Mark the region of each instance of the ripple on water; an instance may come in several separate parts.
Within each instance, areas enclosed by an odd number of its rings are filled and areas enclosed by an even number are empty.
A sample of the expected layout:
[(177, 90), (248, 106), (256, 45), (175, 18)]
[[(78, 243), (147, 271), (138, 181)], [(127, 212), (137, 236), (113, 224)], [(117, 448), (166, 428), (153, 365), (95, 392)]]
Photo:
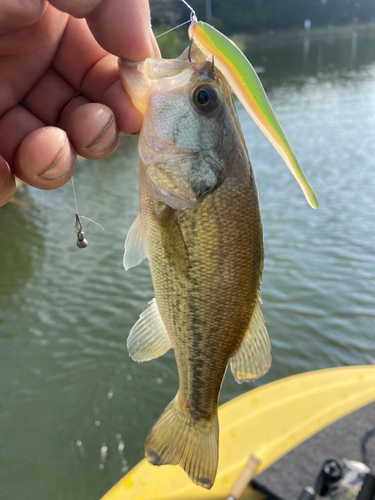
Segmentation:
[[(10, 491), (9, 498), (20, 498), (25, 490), (40, 500), (48, 500), (59, 490), (63, 498), (98, 498), (143, 456), (144, 437), (179, 388), (173, 352), (145, 364), (131, 362), (126, 349), (126, 337), (153, 294), (147, 262), (125, 273), (122, 264), (124, 239), (139, 209), (136, 140), (125, 139), (117, 152), (102, 164), (85, 161), (79, 163), (74, 177), (80, 213), (105, 226), (104, 232), (92, 224), (83, 228), (90, 245), (84, 250), (77, 249), (74, 227), (74, 202), (70, 185), (46, 193), (29, 188), (18, 193), (22, 205), (10, 205), (0, 212), (1, 245), (0, 250), (0, 423), (1, 455), (4, 459), (2, 487)], [(264, 77), (276, 112), (321, 202), (317, 212), (308, 206), (297, 184), (281, 159), (240, 107), (239, 113), (258, 184), (265, 238), (265, 264), (262, 291), (264, 313), (273, 344), (273, 363), (270, 373), (254, 384), (237, 386), (229, 372), (224, 382), (221, 401), (228, 400), (256, 386), (291, 374), (332, 366), (375, 363), (375, 259), (374, 206), (375, 178), (373, 172), (375, 115), (373, 84), (375, 73), (373, 42), (365, 59), (358, 54), (358, 71), (328, 68), (333, 52), (321, 41), (312, 41), (307, 67), (286, 53), (279, 56), (279, 75), (268, 66)], [(324, 56), (323, 63), (316, 58), (318, 48)]]

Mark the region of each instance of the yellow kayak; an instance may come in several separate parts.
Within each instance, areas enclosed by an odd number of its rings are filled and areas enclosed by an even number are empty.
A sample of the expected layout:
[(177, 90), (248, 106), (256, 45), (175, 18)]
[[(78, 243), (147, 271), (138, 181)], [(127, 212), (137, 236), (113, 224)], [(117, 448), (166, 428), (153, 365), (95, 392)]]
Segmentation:
[[(256, 388), (219, 407), (220, 438), (219, 451), (219, 465), (215, 483), (211, 490), (206, 490), (193, 484), (180, 467), (167, 465), (160, 467), (156, 467), (143, 460), (123, 477), (101, 500), (203, 500), (207, 499), (226, 500), (232, 487), (251, 454), (256, 454), (261, 461), (256, 473), (261, 472), (292, 449), (328, 425), (375, 400), (375, 366), (356, 366), (326, 369), (293, 376)], [(248, 487), (242, 497), (243, 500), (259, 500), (265, 497)]]

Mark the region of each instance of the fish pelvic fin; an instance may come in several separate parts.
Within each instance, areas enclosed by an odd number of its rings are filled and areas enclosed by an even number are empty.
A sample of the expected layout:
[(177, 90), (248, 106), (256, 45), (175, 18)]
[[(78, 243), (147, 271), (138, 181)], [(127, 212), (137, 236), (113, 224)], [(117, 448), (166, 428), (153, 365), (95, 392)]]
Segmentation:
[(161, 356), (169, 350), (172, 346), (171, 342), (159, 313), (155, 297), (149, 304), (151, 305), (141, 314), (139, 319), (133, 327), (129, 335), (127, 343), (128, 351), (132, 359), (139, 362), (151, 360)]
[(271, 353), (271, 342), (266, 327), (264, 317), (260, 308), (259, 303), (257, 303), (255, 308), (248, 328), (246, 332), (242, 343), (230, 362), (232, 374), (238, 383), (249, 382), (258, 378), (267, 373), (271, 365), (272, 358)]
[(145, 245), (144, 226), (141, 212), (140, 210), (137, 216), (129, 230), (127, 235), (124, 248), (125, 248), (123, 263), (125, 270), (127, 270), (137, 265), (144, 260), (147, 256), (146, 243)]
[(191, 416), (179, 409), (176, 396), (167, 407), (150, 432), (145, 443), (145, 454), (147, 459), (151, 464), (159, 466), (167, 464), (174, 465), (180, 465), (194, 483), (204, 488), (209, 489), (213, 486), (216, 475), (218, 462), (218, 446), (219, 428), (217, 414), (212, 421), (194, 420)]

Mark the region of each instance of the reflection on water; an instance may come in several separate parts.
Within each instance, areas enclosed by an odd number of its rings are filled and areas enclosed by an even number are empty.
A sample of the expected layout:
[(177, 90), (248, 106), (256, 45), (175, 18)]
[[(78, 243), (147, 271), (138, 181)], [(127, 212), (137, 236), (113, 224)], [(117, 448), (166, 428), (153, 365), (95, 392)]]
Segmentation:
[[(136, 138), (124, 138), (119, 150), (103, 163), (82, 161), (75, 176), (79, 212), (103, 225), (105, 231), (90, 223), (84, 230), (90, 244), (84, 251), (76, 248), (75, 211), (71, 184), (50, 193), (27, 188), (17, 194), (20, 204), (10, 204), (0, 210), (0, 481), (3, 498), (18, 499), (27, 491), (29, 500), (98, 498), (142, 457), (143, 443), (149, 429), (177, 390), (176, 367), (172, 351), (155, 361), (137, 365), (128, 358), (125, 341), (130, 329), (153, 295), (147, 261), (125, 273), (122, 266), (124, 236), (138, 212)], [(239, 105), (239, 113), (258, 183), (265, 236), (265, 268), (262, 289), (263, 309), (273, 344), (273, 364), (269, 373), (254, 385), (237, 385), (229, 373), (225, 380), (220, 401), (225, 401), (255, 386), (295, 373), (331, 366), (374, 363), (375, 357), (374, 317), (375, 313), (374, 201), (375, 183), (373, 172), (375, 111), (375, 38), (358, 33), (345, 39), (326, 38), (262, 44), (248, 50), (253, 64), (266, 68), (262, 78), (276, 112), (321, 202), (318, 211), (311, 210), (286, 166)]]
[[(34, 271), (35, 267), (40, 267), (39, 258), (36, 256), (43, 256), (44, 252), (43, 237), (34, 219), (40, 216), (38, 209), (27, 196), (26, 192), (22, 194), (26, 201), (19, 204), (15, 202), (10, 203), (2, 209), (0, 219), (0, 231), (1, 237), (0, 256), (1, 270), (7, 270), (1, 276), (0, 298), (2, 306), (4, 300), (9, 300), (8, 308), (10, 303), (16, 300), (18, 293), (27, 282)], [(2, 314), (6, 308), (1, 307), (0, 314)], [(20, 190), (25, 190), (21, 186)], [(5, 245), (4, 242), (10, 243)]]
[(307, 36), (298, 40), (288, 40), (275, 42), (258, 42), (248, 45), (246, 49), (246, 55), (255, 67), (262, 67), (266, 71), (261, 76), (262, 81), (267, 90), (282, 83), (287, 79), (294, 79), (303, 85), (305, 76), (321, 76), (326, 74), (330, 77), (332, 72), (342, 79), (357, 77), (356, 71), (370, 69), (374, 61), (373, 53), (375, 33), (370, 31), (366, 34), (357, 31), (353, 31), (344, 37), (337, 37), (333, 35), (317, 38), (311, 38)]

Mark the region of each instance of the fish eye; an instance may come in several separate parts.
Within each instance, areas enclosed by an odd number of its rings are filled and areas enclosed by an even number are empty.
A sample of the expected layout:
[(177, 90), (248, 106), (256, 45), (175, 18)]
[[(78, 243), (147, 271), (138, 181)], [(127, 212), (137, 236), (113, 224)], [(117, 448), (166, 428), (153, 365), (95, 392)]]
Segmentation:
[(197, 108), (205, 113), (209, 113), (215, 110), (219, 107), (220, 103), (220, 98), (215, 88), (209, 85), (205, 84), (195, 88), (192, 99), (194, 104)]

